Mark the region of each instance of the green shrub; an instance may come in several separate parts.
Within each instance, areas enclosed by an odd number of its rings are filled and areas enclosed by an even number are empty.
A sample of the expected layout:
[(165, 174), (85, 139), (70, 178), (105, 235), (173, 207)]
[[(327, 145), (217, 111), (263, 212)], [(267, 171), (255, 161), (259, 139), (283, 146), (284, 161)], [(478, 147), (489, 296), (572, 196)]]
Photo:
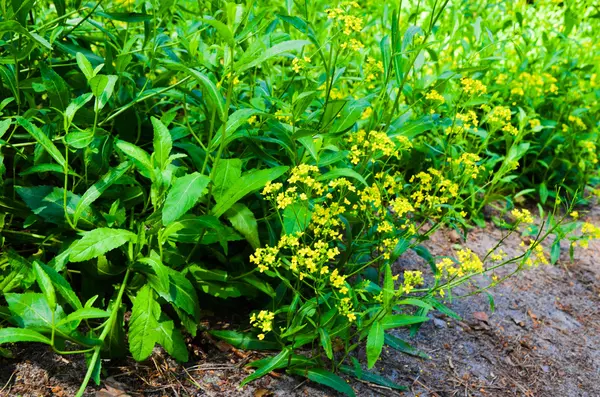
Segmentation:
[[(415, 333), (433, 309), (457, 317), (443, 302), (455, 286), (471, 282), (482, 293), (502, 280), (483, 285), (472, 278), (509, 265), (516, 271), (559, 260), (560, 240), (570, 239), (572, 248), (600, 235), (598, 227), (578, 221), (572, 204), (586, 202), (598, 184), (600, 51), (593, 34), (599, 27), (597, 11), (589, 1), (555, 2), (400, 2), (400, 7), (382, 2), (303, 3), (250, 2), (127, 1), (115, 2), (32, 1), (1, 3), (0, 32), (0, 231), (4, 329), (0, 328), (0, 342), (42, 342), (62, 354), (85, 353), (89, 366), (79, 394), (92, 378), (99, 383), (102, 358), (124, 355), (126, 329), (130, 353), (137, 361), (148, 358), (157, 343), (179, 362), (189, 360), (183, 334), (197, 335), (202, 308), (242, 298), (249, 306), (248, 331), (204, 330), (240, 348), (278, 350), (278, 355), (252, 363), (257, 369), (244, 384), (279, 368), (354, 395), (337, 371), (397, 389), (402, 387), (362, 368), (351, 353), (366, 341), (367, 367), (372, 369), (385, 344), (411, 355), (427, 356), (386, 331), (407, 325)], [(509, 234), (529, 236), (520, 256), (506, 257), (499, 244), (481, 258), (466, 248), (456, 251), (456, 258), (434, 258), (421, 243), (441, 225), (467, 233), (475, 224), (483, 225), (486, 205), (498, 210), (492, 220)], [(412, 249), (429, 264), (429, 269), (394, 270), (395, 261)], [(528, 210), (514, 208), (526, 198), (540, 201), (540, 226)], [(549, 256), (540, 242), (555, 235)]]

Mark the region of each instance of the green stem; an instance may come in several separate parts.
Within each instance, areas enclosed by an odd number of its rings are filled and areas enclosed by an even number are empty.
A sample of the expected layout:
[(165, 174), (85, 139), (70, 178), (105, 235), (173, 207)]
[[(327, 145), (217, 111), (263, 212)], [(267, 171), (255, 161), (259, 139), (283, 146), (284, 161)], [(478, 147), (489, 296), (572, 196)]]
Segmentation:
[(105, 339), (108, 335), (114, 324), (117, 318), (128, 279), (131, 271), (131, 267), (128, 267), (116, 299), (113, 305), (111, 313), (102, 333), (99, 338), (101, 344), (94, 347), (94, 352), (83, 381), (75, 397), (81, 397), (83, 394), (92, 376)]

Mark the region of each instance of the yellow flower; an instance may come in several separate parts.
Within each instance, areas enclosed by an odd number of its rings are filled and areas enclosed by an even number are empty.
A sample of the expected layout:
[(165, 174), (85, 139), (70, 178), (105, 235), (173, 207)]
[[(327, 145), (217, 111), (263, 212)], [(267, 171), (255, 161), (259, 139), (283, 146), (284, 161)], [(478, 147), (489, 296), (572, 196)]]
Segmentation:
[(515, 209), (511, 211), (511, 213), (515, 218), (516, 222), (519, 223), (530, 224), (534, 222), (534, 219), (529, 210), (525, 209), (519, 210), (520, 209)]

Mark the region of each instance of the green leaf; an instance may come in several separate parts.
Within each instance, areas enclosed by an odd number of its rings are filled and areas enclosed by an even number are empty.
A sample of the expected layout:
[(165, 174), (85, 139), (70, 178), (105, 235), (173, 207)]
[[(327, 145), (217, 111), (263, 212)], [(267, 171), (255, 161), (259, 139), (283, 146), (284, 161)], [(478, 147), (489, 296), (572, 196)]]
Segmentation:
[(119, 76), (111, 75), (97, 75), (89, 80), (90, 87), (92, 92), (96, 98), (94, 109), (95, 109), (95, 112), (100, 112), (104, 107), (113, 94), (114, 88)]
[(363, 185), (368, 186), (366, 181), (363, 176), (359, 174), (355, 171), (349, 168), (336, 168), (318, 177), (318, 181), (323, 181), (327, 180), (336, 179), (342, 177), (346, 177), (355, 179), (362, 183)]
[(186, 71), (191, 75), (199, 82), (202, 87), (202, 91), (210, 108), (215, 109), (218, 117), (221, 121), (225, 120), (225, 116), (226, 112), (224, 99), (216, 86), (216, 84), (204, 74), (200, 72), (190, 68), (186, 68)]
[(94, 76), (94, 70), (91, 64), (87, 58), (81, 52), (77, 52), (76, 55), (76, 59), (78, 66), (85, 76), (88, 81), (92, 79)]
[(41, 64), (41, 73), (42, 79), (52, 106), (60, 110), (65, 110), (69, 104), (70, 100), (70, 91), (68, 86), (64, 80), (44, 63)]
[(312, 216), (312, 212), (309, 210), (307, 202), (296, 202), (291, 205), (286, 207), (283, 213), (283, 227), (285, 234), (289, 235), (298, 232), (302, 232), (309, 226)]
[(326, 370), (317, 368), (305, 369), (291, 368), (286, 371), (291, 374), (305, 377), (312, 381), (329, 387), (350, 397), (355, 397), (356, 395), (351, 386), (342, 378)]
[[(262, 113), (262, 112), (256, 109), (248, 108), (243, 108), (237, 110), (229, 116), (227, 120), (227, 124), (225, 130), (225, 144), (227, 144), (229, 139), (232, 135), (239, 127), (248, 122), (248, 120), (251, 116)], [(216, 134), (210, 144), (209, 149), (213, 150), (217, 148), (223, 138), (222, 135), (223, 129), (221, 128), (218, 134)], [(219, 161), (219, 167), (221, 164), (224, 160)]]
[(160, 293), (168, 293), (170, 283), (169, 272), (169, 268), (162, 263), (159, 256), (152, 251), (150, 257), (139, 259), (138, 262), (146, 266), (141, 266), (135, 265), (135, 269), (144, 272), (148, 278), (151, 285)]
[(133, 233), (129, 231), (121, 229), (99, 228), (85, 233), (83, 237), (71, 246), (69, 258), (70, 262), (80, 262), (95, 258), (121, 246), (130, 241), (134, 241), (137, 236)]
[(65, 278), (58, 273), (55, 269), (40, 262), (36, 262), (40, 267), (47, 275), (51, 281), (55, 289), (65, 300), (72, 308), (76, 310), (82, 308), (81, 302), (76, 294), (70, 285)]
[(33, 265), (33, 269), (35, 274), (37, 283), (45, 297), (48, 303), (50, 310), (53, 311), (55, 310), (57, 305), (56, 298), (56, 293), (51, 281), (48, 275), (44, 271), (41, 267), (38, 261), (34, 261)]
[(244, 57), (234, 65), (234, 70), (239, 74), (249, 69), (257, 66), (271, 58), (292, 51), (296, 51), (301, 49), (305, 46), (311, 44), (311, 42), (307, 40), (290, 40), (277, 44), (258, 54), (258, 56)]
[(368, 333), (366, 347), (368, 366), (369, 369), (374, 368), (373, 367), (381, 354), (384, 342), (384, 336), (385, 334), (383, 324), (379, 321), (375, 321), (371, 326)]
[(7, 119), (0, 121), (0, 138), (6, 133), (11, 125), (12, 121), (10, 118), (7, 118)]
[(198, 264), (194, 264), (189, 266), (187, 270), (193, 277), (197, 282), (207, 281), (211, 281), (228, 282), (228, 274), (226, 271), (218, 269), (208, 269)]
[(173, 305), (181, 309), (194, 318), (198, 322), (200, 317), (199, 304), (197, 294), (191, 282), (181, 273), (173, 269), (169, 269), (170, 284), (169, 285), (169, 291), (168, 295), (160, 294), (162, 298), (166, 300)]
[(44, 132), (42, 132), (39, 128), (35, 126), (27, 119), (22, 117), (17, 117), (17, 123), (25, 129), (50, 155), (61, 167), (65, 168), (65, 160), (62, 154)]
[(290, 352), (289, 348), (284, 348), (278, 355), (270, 359), (268, 363), (258, 369), (252, 374), (245, 378), (240, 384), (240, 386), (243, 386), (250, 382), (263, 376), (278, 368), (282, 368), (282, 364), (286, 363), (289, 356)]
[(405, 391), (409, 389), (404, 386), (398, 384), (387, 378), (377, 374), (367, 371), (360, 371), (360, 375), (355, 368), (345, 365), (343, 365), (339, 368), (342, 373), (353, 376), (358, 379), (361, 380), (397, 390)]
[(382, 298), (384, 307), (387, 308), (391, 307), (392, 299), (395, 294), (394, 281), (389, 263), (385, 265), (385, 274), (384, 279), (383, 294)]
[(326, 354), (326, 355), (330, 360), (333, 359), (333, 351), (332, 346), (331, 339), (327, 331), (324, 327), (319, 327), (319, 333), (321, 344)]
[(158, 323), (157, 332), (157, 342), (164, 348), (167, 353), (180, 362), (187, 362), (189, 358), (186, 343), (180, 331), (176, 328), (174, 323), (168, 316), (163, 313), (161, 313)]
[(212, 330), (208, 333), (228, 343), (237, 348), (248, 350), (279, 350), (281, 346), (278, 342), (264, 340), (260, 340), (256, 337), (244, 332), (224, 330)]
[[(38, 164), (28, 168), (25, 170), (19, 173), (20, 176), (24, 176), (39, 173), (53, 172), (61, 174), (64, 174), (64, 169), (60, 165), (53, 163), (41, 163), (43, 164)], [(68, 170), (68, 174), (76, 176), (78, 175), (73, 172)]]
[(59, 326), (63, 324), (68, 324), (74, 322), (78, 324), (83, 320), (101, 318), (106, 318), (110, 316), (110, 313), (107, 311), (92, 307), (83, 307), (71, 313), (57, 324)]
[(386, 333), (384, 339), (385, 344), (397, 350), (406, 354), (427, 359), (432, 359), (429, 355), (413, 347), (406, 342), (390, 334)]
[(556, 238), (551, 247), (551, 253), (550, 258), (551, 264), (554, 264), (559, 260), (561, 252), (560, 239)]
[(385, 330), (393, 328), (396, 328), (414, 324), (425, 322), (429, 320), (429, 318), (424, 316), (414, 316), (408, 315), (401, 314), (397, 315), (387, 315), (381, 320), (381, 324)]
[(39, 331), (47, 331), (51, 329), (53, 325), (53, 321), (57, 322), (61, 320), (64, 315), (62, 309), (58, 304), (54, 314), (54, 319), (46, 298), (43, 294), (27, 292), (22, 294), (10, 293), (5, 294), (5, 298), (12, 316), (12, 321), (22, 328), (27, 328)]
[(95, 14), (96, 15), (112, 20), (129, 23), (134, 23), (147, 22), (152, 20), (153, 16), (145, 13), (131, 12), (108, 12), (96, 11)]
[(150, 356), (155, 345), (159, 338), (159, 334), (157, 331), (158, 326), (158, 321), (161, 311), (160, 306), (154, 297), (154, 293), (150, 286), (145, 285), (138, 291), (132, 308), (131, 317), (129, 323), (129, 341), (130, 351), (133, 357), (137, 361), (142, 361)]
[(231, 223), (234, 229), (242, 234), (254, 249), (259, 248), (260, 247), (260, 243), (258, 231), (258, 225), (254, 215), (251, 210), (247, 208), (244, 204), (236, 203), (224, 214)]
[(81, 199), (77, 204), (73, 218), (73, 223), (76, 225), (82, 213), (89, 208), (91, 204), (99, 198), (103, 192), (121, 178), (129, 169), (131, 165), (129, 162), (124, 162), (112, 169), (86, 191), (81, 198)]
[(222, 199), (215, 205), (212, 211), (214, 216), (219, 217), (235, 204), (238, 201), (249, 193), (263, 187), (266, 183), (275, 179), (282, 175), (290, 168), (286, 166), (280, 166), (268, 169), (251, 171), (241, 176), (236, 184), (231, 186), (224, 194)]
[(87, 147), (91, 144), (94, 139), (94, 134), (92, 130), (88, 129), (87, 130), (70, 132), (65, 136), (65, 140), (68, 145), (76, 149), (83, 149)]
[(172, 148), (172, 138), (170, 133), (166, 126), (158, 119), (154, 117), (151, 117), (151, 121), (154, 129), (154, 138), (153, 142), (154, 154), (154, 159), (155, 165), (164, 170), (169, 163), (169, 158)]
[(228, 27), (223, 23), (217, 20), (213, 19), (200, 18), (201, 21), (214, 27), (222, 37), (229, 46), (234, 47), (235, 43), (234, 37), (232, 33)]
[(223, 199), (225, 192), (235, 183), (237, 183), (241, 176), (242, 162), (240, 159), (235, 158), (231, 159), (222, 159), (219, 161), (217, 169), (214, 170), (212, 175), (213, 181), (213, 188), (212, 192), (213, 196), (217, 202)]
[(8, 327), (6, 328), (0, 328), (0, 344), (9, 343), (25, 342), (29, 342), (42, 343), (50, 345), (51, 344), (51, 340), (45, 336), (35, 331), (29, 329), (25, 329)]
[(204, 194), (207, 187), (210, 181), (208, 177), (197, 172), (177, 178), (167, 195), (162, 213), (162, 220), (164, 225), (167, 226), (178, 219), (194, 206), (197, 202)]
[(151, 163), (151, 159), (147, 152), (135, 145), (125, 141), (117, 140), (116, 143), (117, 148), (121, 150), (125, 154), (132, 159), (138, 170), (144, 177), (151, 179), (153, 174), (153, 168)]

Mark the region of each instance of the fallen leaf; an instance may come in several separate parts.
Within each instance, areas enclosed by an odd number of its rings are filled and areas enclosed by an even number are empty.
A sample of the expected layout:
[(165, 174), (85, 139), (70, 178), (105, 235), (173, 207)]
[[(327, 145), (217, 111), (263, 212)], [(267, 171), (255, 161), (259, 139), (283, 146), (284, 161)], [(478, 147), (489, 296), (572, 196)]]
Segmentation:
[(474, 312), (473, 315), (474, 318), (480, 321), (487, 322), (488, 322), (489, 318), (487, 314), (484, 312)]
[(263, 397), (272, 396), (273, 394), (273, 392), (267, 389), (261, 389), (263, 388), (255, 390), (254, 395), (254, 397)]

